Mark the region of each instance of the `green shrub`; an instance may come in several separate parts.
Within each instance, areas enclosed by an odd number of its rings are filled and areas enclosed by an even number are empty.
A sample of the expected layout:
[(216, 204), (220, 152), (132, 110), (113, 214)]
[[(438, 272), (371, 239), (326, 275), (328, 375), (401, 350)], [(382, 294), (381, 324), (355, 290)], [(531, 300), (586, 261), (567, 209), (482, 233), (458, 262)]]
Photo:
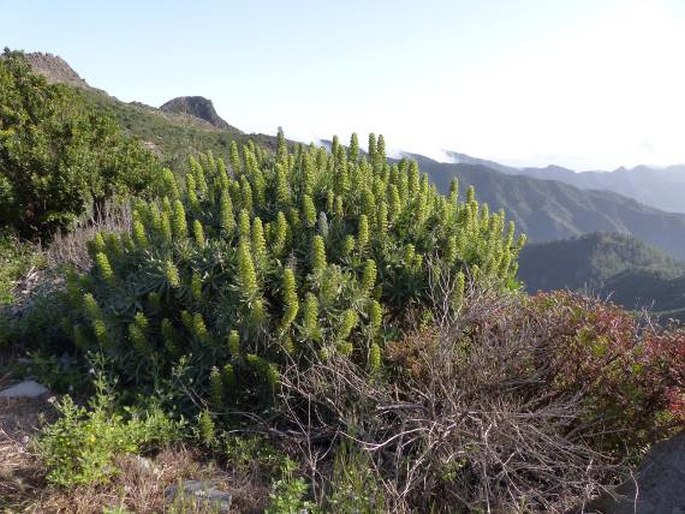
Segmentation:
[(325, 499), (326, 511), (335, 514), (355, 513), (360, 514), (373, 514), (387, 511), (382, 484), (379, 481), (374, 463), (367, 453), (361, 451), (352, 444), (347, 443), (337, 448), (333, 462), (333, 473), (328, 487), (329, 491)]
[(47, 83), (43, 77), (33, 73), (20, 52), (6, 50), (0, 59), (0, 227), (10, 226), (23, 237), (48, 239), (58, 228), (70, 227), (83, 213), (99, 214), (107, 199), (118, 194), (141, 194), (149, 190), (159, 173), (159, 165), (155, 156), (143, 147), (140, 142), (125, 137), (114, 120), (88, 105), (78, 93), (66, 86)]
[(180, 424), (171, 421), (157, 406), (142, 412), (129, 410), (122, 413), (117, 410), (115, 396), (109, 392), (103, 379), (99, 377), (95, 382), (96, 394), (90, 401), (89, 408), (76, 405), (70, 396), (64, 396), (56, 405), (61, 417), (53, 424), (46, 427), (36, 443), (37, 451), (49, 471), (47, 481), (60, 486), (68, 486), (106, 482), (116, 470), (112, 458), (118, 454), (139, 452), (163, 445), (179, 437)]
[(65, 353), (58, 356), (54, 353), (40, 349), (38, 350), (27, 350), (25, 358), (14, 364), (13, 370), (15, 375), (36, 378), (53, 393), (92, 392), (92, 381), (88, 373), (88, 364), (84, 359), (80, 359)]
[(253, 436), (241, 436), (231, 435), (224, 432), (220, 436), (221, 445), (218, 449), (235, 473), (240, 476), (258, 475), (265, 476), (275, 476), (282, 467), (287, 456), (274, 447), (273, 442), (263, 437)]
[(294, 473), (297, 469), (297, 463), (287, 458), (281, 469), (282, 477), (274, 482), (272, 486), (272, 490), (269, 497), (269, 503), (265, 510), (265, 514), (298, 514), (302, 512), (307, 512), (315, 506), (311, 501), (304, 500), (309, 491), (309, 487), (304, 478), (300, 477), (295, 477)]
[(60, 357), (68, 350), (71, 354), (72, 344), (64, 330), (64, 312), (70, 308), (63, 291), (49, 283), (45, 283), (33, 291), (19, 304), (15, 304), (14, 313), (7, 318), (8, 328), (8, 344), (19, 350), (26, 351), (37, 350)]
[(270, 403), (281, 366), (292, 359), (303, 363), (314, 355), (348, 354), (362, 366), (378, 370), (383, 344), (401, 330), (410, 310), (430, 319), (433, 314), (427, 267), (443, 267), (446, 276), (463, 273), (505, 288), (514, 282), (519, 244), (514, 242), (513, 224), (505, 228), (504, 213), (492, 215), (476, 203), (472, 188), (460, 202), (455, 187), (450, 198), (439, 195), (413, 161), (387, 164), (382, 137), (373, 145), (368, 159), (344, 148), (335, 138), (331, 153), (320, 148), (299, 146), (289, 154), (282, 136), (276, 156), (252, 144), (232, 151), (232, 170), (209, 154), (190, 161), (182, 193), (169, 172), (162, 177), (168, 192), (159, 202), (138, 202), (134, 205), (132, 232), (121, 235), (103, 234), (90, 244), (96, 265), (90, 274), (70, 281), (72, 335), (82, 349), (100, 349), (109, 355), (125, 383), (148, 387), (184, 363), (186, 385), (210, 402), (211, 409), (221, 414), (241, 405), (254, 409)]

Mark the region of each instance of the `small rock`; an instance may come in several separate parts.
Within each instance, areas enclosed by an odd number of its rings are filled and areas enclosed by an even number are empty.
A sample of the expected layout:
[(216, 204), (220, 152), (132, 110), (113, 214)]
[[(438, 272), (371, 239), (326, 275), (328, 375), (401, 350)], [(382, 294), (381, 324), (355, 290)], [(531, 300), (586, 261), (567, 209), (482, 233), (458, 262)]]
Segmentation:
[(217, 481), (211, 480), (204, 481), (196, 480), (186, 480), (179, 483), (168, 486), (165, 494), (168, 502), (172, 503), (179, 498), (193, 498), (195, 502), (206, 504), (222, 513), (229, 513), (232, 500), (232, 495), (225, 491), (219, 490)]
[(150, 459), (134, 454), (127, 454), (123, 457), (126, 459), (127, 464), (131, 466), (132, 471), (134, 471), (138, 474), (143, 476), (152, 474), (158, 478), (161, 476), (162, 472)]
[(635, 481), (629, 481), (618, 488), (616, 497), (605, 495), (596, 500), (583, 509), (583, 513), (622, 514), (685, 514), (685, 430), (668, 440), (658, 443), (652, 447), (643, 460), (635, 476)]
[(38, 398), (48, 393), (49, 391), (46, 387), (33, 380), (27, 380), (0, 391), (0, 398)]

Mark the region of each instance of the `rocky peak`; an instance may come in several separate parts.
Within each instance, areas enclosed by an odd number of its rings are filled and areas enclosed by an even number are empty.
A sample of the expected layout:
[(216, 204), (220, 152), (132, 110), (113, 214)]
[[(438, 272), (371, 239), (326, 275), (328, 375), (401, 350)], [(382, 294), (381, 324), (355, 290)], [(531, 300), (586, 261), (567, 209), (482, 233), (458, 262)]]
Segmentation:
[(169, 113), (185, 115), (189, 115), (207, 122), (213, 126), (220, 129), (227, 130), (231, 128), (229, 124), (218, 115), (211, 100), (200, 96), (184, 96), (172, 99), (161, 106), (159, 110)]
[(61, 83), (87, 89), (91, 89), (87, 82), (78, 75), (69, 65), (69, 64), (60, 57), (49, 53), (35, 52), (33, 53), (25, 53), (24, 57), (34, 72), (43, 75), (49, 83)]

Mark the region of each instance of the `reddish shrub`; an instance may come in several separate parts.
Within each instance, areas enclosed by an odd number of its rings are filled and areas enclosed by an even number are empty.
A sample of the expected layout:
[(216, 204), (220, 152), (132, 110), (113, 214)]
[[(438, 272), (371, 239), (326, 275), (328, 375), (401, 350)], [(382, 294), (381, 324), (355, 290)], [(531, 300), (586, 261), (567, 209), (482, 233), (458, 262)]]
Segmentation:
[(559, 392), (582, 394), (593, 415), (602, 422), (605, 433), (608, 448), (617, 450), (618, 444), (634, 448), (664, 437), (672, 430), (685, 424), (685, 329), (676, 325), (665, 329), (642, 322), (633, 315), (609, 303), (566, 292), (537, 294), (529, 300), (526, 306), (525, 322), (535, 327), (539, 340), (542, 358), (546, 359), (552, 390)]

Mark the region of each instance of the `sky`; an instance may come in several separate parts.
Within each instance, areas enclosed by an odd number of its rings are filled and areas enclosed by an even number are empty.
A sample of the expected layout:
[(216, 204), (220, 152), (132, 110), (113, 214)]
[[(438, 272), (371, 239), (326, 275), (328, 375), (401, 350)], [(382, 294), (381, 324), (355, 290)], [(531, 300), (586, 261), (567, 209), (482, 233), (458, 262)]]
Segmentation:
[(157, 107), (175, 96), (200, 95), (211, 99), (221, 117), (246, 132), (275, 133), (280, 125), (290, 139), (308, 142), (337, 135), (344, 141), (355, 131), (363, 141), (369, 132), (384, 134), (389, 149), (410, 151), (441, 158), (447, 149), (516, 166), (560, 165), (579, 170), (685, 163), (685, 143), (682, 137), (685, 120), (685, 0), (358, 0), (148, 1), (0, 0), (0, 43), (12, 49), (49, 52), (61, 56), (90, 84), (126, 101), (140, 101)]

